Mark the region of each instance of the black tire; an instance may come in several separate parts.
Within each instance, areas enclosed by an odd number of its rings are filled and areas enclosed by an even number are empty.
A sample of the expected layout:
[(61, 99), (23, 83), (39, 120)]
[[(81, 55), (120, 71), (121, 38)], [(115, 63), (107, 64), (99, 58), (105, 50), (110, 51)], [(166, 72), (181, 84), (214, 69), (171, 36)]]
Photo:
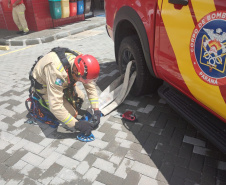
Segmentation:
[(155, 92), (162, 83), (162, 81), (158, 79), (151, 76), (147, 66), (146, 63), (140, 42), (138, 36), (134, 35), (135, 36), (129, 36), (124, 38), (121, 43), (120, 45), (118, 54), (117, 59), (120, 73), (123, 74), (125, 73), (126, 67), (129, 61), (134, 60), (133, 67), (132, 65), (132, 70), (136, 70), (137, 71), (137, 75), (134, 83), (132, 88), (131, 89), (130, 94), (135, 95), (133, 96), (138, 96), (150, 93)]

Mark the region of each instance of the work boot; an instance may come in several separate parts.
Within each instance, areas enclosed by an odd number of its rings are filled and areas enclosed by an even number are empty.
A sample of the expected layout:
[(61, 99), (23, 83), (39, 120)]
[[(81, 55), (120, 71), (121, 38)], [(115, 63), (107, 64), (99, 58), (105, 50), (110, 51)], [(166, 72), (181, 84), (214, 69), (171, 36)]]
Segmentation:
[(18, 31), (15, 33), (20, 34), (24, 33), (22, 32), (24, 31)]
[(29, 34), (29, 31), (27, 32), (22, 31), (22, 35), (26, 35)]

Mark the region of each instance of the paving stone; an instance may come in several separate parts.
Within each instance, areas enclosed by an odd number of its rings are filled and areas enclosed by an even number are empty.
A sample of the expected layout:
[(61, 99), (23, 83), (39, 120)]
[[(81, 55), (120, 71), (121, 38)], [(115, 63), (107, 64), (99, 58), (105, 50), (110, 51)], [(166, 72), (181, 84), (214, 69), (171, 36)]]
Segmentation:
[(79, 162), (80, 161), (75, 160), (64, 155), (62, 155), (57, 159), (56, 163), (62, 166), (70, 169), (74, 169), (78, 166)]
[(133, 170), (137, 172), (147, 176), (155, 179), (157, 175), (158, 171), (158, 169), (153, 167), (151, 167), (145, 164), (135, 161), (132, 167), (132, 171)]
[(1, 130), (6, 132), (8, 130), (9, 126), (9, 124), (2, 122), (1, 123), (0, 128)]
[(18, 181), (22, 179), (23, 179), (24, 175), (18, 173), (17, 171), (10, 168), (9, 168), (5, 171), (6, 172), (2, 174), (1, 177), (3, 180), (7, 182), (8, 181), (12, 180), (12, 179), (16, 181)]
[(120, 157), (116, 155), (114, 155), (108, 160), (111, 162), (117, 165), (119, 165), (123, 158), (124, 157)]
[(132, 171), (129, 171), (126, 178), (125, 179), (123, 183), (123, 185), (137, 185), (140, 180), (141, 176), (140, 174), (136, 172), (131, 170)]
[(118, 130), (113, 129), (112, 128), (110, 132), (106, 132), (108, 133), (104, 135), (101, 140), (105, 141), (106, 142), (110, 142), (115, 139), (115, 136), (118, 131)]
[(163, 135), (166, 139), (170, 140), (170, 139), (172, 136), (174, 132), (175, 128), (169, 124), (168, 125), (168, 121), (167, 124), (165, 128), (162, 132), (161, 135)]
[(188, 170), (186, 175), (186, 179), (188, 179), (194, 183), (194, 184), (197, 183), (195, 184), (200, 184), (201, 180), (201, 177), (204, 175), (200, 172), (196, 172), (191, 170)]
[(217, 178), (219, 181), (226, 182), (226, 178), (225, 174), (226, 174), (225, 170), (217, 170)]
[(215, 157), (213, 156), (217, 157), (218, 156), (218, 152), (213, 151), (209, 149), (197, 146), (194, 146), (193, 153), (206, 156)]
[(160, 170), (159, 171), (156, 177), (156, 180), (162, 183), (167, 184), (168, 184), (168, 180), (163, 174)]
[(129, 159), (126, 159), (126, 158), (121, 162), (120, 166), (119, 166), (114, 174), (115, 175), (124, 179), (127, 177), (127, 174), (130, 170), (134, 163), (134, 161)]
[(94, 162), (92, 166), (104, 171), (109, 172), (107, 173), (112, 173), (112, 174), (114, 173), (116, 168), (115, 168), (113, 163), (107, 161), (99, 158), (97, 158), (95, 162)]
[(89, 154), (92, 149), (92, 147), (86, 144), (72, 157), (75, 159), (79, 161), (83, 161), (85, 157)]
[(87, 161), (90, 167), (91, 166), (92, 166), (96, 159), (96, 158), (97, 157), (92, 154), (88, 154), (84, 160), (85, 161)]
[(120, 131), (116, 134), (115, 138), (116, 137), (120, 137), (118, 138), (126, 139), (127, 135), (127, 133)]
[(132, 160), (137, 161), (144, 164), (154, 167), (156, 167), (155, 163), (153, 162), (151, 158), (147, 155), (142, 154), (139, 152), (133, 150), (129, 150), (126, 155), (125, 157)]
[(52, 143), (54, 140), (51, 138), (44, 138), (39, 144), (45, 147)]
[(177, 176), (181, 178), (185, 178), (187, 175), (188, 169), (181, 167), (176, 166), (174, 169), (173, 174), (173, 176)]
[(50, 155), (55, 151), (56, 147), (53, 147), (49, 146), (47, 147), (39, 153), (40, 156), (44, 158), (46, 158)]
[(69, 148), (65, 151), (64, 155), (68, 157), (73, 158), (73, 157), (78, 151), (78, 150), (71, 147)]
[(30, 141), (31, 142), (28, 142), (25, 146), (24, 144), (23, 148), (28, 151), (33, 153), (38, 154), (44, 149), (44, 147), (38, 144), (34, 143)]
[(180, 185), (178, 184), (184, 184), (185, 179), (184, 181), (184, 179), (177, 176), (172, 176), (169, 182), (169, 184), (173, 184), (178, 185), (176, 184)]
[(7, 132), (1, 131), (0, 135), (0, 139), (6, 141), (10, 142), (11, 139), (15, 137), (14, 135)]
[(87, 143), (89, 145), (93, 147), (96, 147), (102, 149), (107, 148), (105, 147), (109, 144), (107, 142), (97, 139), (94, 140), (94, 141)]
[(190, 160), (190, 158), (188, 159), (180, 157), (179, 158), (178, 156), (174, 158), (174, 162), (175, 166), (183, 167), (188, 168), (189, 168)]
[(29, 143), (29, 141), (25, 139), (20, 140), (16, 145), (15, 145), (10, 148), (6, 151), (7, 153), (11, 154), (18, 150), (22, 148)]
[(141, 131), (136, 135), (137, 139), (142, 146), (147, 140), (150, 135), (150, 133), (142, 130), (143, 131)]
[(205, 147), (206, 143), (204, 141), (191, 137), (185, 135), (183, 139), (183, 142), (197, 146), (204, 147)]
[(47, 169), (55, 163), (61, 156), (61, 154), (56, 152), (53, 152), (46, 158), (45, 159), (39, 166), (39, 168), (43, 169), (43, 170)]
[(226, 171), (226, 162), (222, 161), (219, 161), (218, 163), (218, 167), (216, 167), (220, 170)]
[[(161, 167), (159, 171), (156, 179), (160, 181), (164, 181), (165, 180), (169, 181), (173, 173), (174, 169), (173, 161), (172, 163), (166, 162), (164, 162)], [(162, 176), (164, 176), (164, 179), (162, 179)]]
[(173, 135), (170, 141), (170, 145), (176, 146), (180, 147), (178, 146), (181, 146), (181, 142), (182, 143), (185, 131), (185, 130), (180, 129), (176, 128), (174, 131)]
[[(116, 151), (114, 150), (118, 150), (116, 149), (120, 146), (120, 142), (113, 140), (109, 143), (108, 143), (107, 147), (104, 149), (113, 153)], [(122, 148), (121, 146), (120, 148)]]
[(221, 184), (216, 181), (218, 180), (211, 181), (207, 181), (204, 179), (202, 179), (201, 182), (201, 184), (210, 185), (217, 184)]
[(50, 185), (62, 185), (66, 183), (65, 180), (62, 179), (58, 177), (55, 177), (50, 183)]
[(156, 121), (159, 117), (161, 114), (161, 112), (156, 109), (156, 106), (150, 113), (147, 119), (147, 120), (152, 121)]
[(126, 148), (130, 149), (130, 148), (133, 143), (133, 142), (127, 140), (123, 140), (123, 141), (120, 145), (120, 147)]
[(4, 174), (8, 168), (5, 164), (0, 164), (0, 175)]
[(43, 184), (49, 184), (54, 178), (62, 169), (63, 167), (55, 163), (56, 164), (51, 165), (40, 177), (40, 178), (37, 180)]
[(204, 157), (200, 155), (194, 154), (193, 154), (191, 158), (189, 168), (194, 171), (200, 171), (202, 169), (204, 162)]
[(96, 179), (98, 181), (104, 184), (108, 184), (110, 185), (117, 184), (121, 184), (123, 183), (123, 179), (112, 174), (108, 173), (104, 171), (101, 171), (101, 172)]
[(83, 177), (85, 179), (86, 179), (91, 182), (94, 182), (98, 175), (100, 174), (101, 170), (98, 169), (94, 167), (91, 167), (86, 173)]
[(10, 143), (6, 141), (2, 140), (1, 139), (0, 146), (0, 150), (4, 150), (9, 144), (10, 146)]
[(179, 151), (179, 156), (186, 159), (190, 159), (191, 157), (194, 146), (186, 143), (182, 143), (181, 147)]
[(28, 171), (28, 176), (33, 179), (37, 181), (38, 181), (40, 177), (44, 172), (45, 171), (37, 167), (35, 167), (31, 169)]
[(22, 160), (34, 166), (38, 166), (44, 159), (41, 157), (30, 152), (29, 152), (21, 158)]
[(21, 170), (29, 163), (27, 163), (22, 160), (20, 160), (12, 166), (12, 169), (17, 170)]
[(164, 157), (165, 154), (162, 152), (158, 150), (154, 150), (151, 156), (151, 158), (155, 164), (158, 168), (160, 167), (163, 161)]
[(20, 172), (20, 173), (26, 175), (27, 177), (29, 173), (34, 167), (34, 166), (30, 164), (27, 164)]
[[(28, 132), (26, 136), (23, 138), (26, 139), (37, 144), (39, 144), (43, 139), (44, 138), (40, 136), (36, 134), (35, 134), (32, 132)], [(32, 127), (37, 129), (39, 128), (36, 127)], [(29, 130), (31, 130), (30, 128)]]
[(215, 168), (219, 167), (218, 166), (218, 160), (215, 159), (211, 157), (212, 158), (209, 157), (205, 157), (204, 165), (209, 166)]
[(142, 124), (139, 122), (135, 122), (135, 123), (130, 130), (134, 135), (134, 136), (138, 136), (137, 135), (140, 131), (143, 125), (144, 124)]
[(102, 150), (98, 148), (93, 148), (90, 153), (91, 153), (100, 158), (107, 160), (109, 160), (109, 159), (113, 154), (114, 153), (104, 150)]
[(77, 166), (76, 171), (77, 172), (82, 175), (83, 175), (87, 172), (90, 167), (90, 166), (87, 161), (83, 161)]
[(35, 181), (32, 179), (27, 177), (23, 179), (19, 184), (20, 185), (40, 185), (42, 184), (37, 181)]
[(107, 122), (106, 122), (97, 130), (104, 133), (108, 133), (108, 132), (111, 128), (112, 125)]
[(143, 147), (150, 156), (156, 148), (157, 145), (160, 138), (160, 136), (153, 133), (151, 133), (148, 138), (146, 142), (143, 146)]
[(97, 181), (94, 181), (93, 185), (106, 185), (102, 183)]
[(145, 175), (142, 175), (138, 184), (139, 185), (160, 185), (160, 183), (156, 180), (152, 178), (144, 176)]
[(72, 170), (65, 168), (64, 168), (59, 172), (58, 177), (66, 181), (72, 182), (71, 181), (79, 179), (78, 178), (78, 177), (77, 173)]
[(26, 154), (27, 154), (27, 151), (20, 149), (22, 150), (20, 150), (16, 152), (11, 156), (9, 156), (11, 157), (7, 159), (4, 163), (6, 166), (10, 167), (14, 165), (16, 163)]
[(58, 147), (55, 151), (62, 154), (65, 154), (66, 150), (70, 147), (62, 144), (58, 144), (60, 145)]
[(12, 179), (5, 184), (7, 185), (17, 185), (22, 181), (20, 180), (12, 180)]
[(156, 149), (165, 153), (169, 152), (171, 148), (170, 144), (169, 146), (169, 141), (164, 141), (166, 140), (161, 141), (161, 137), (159, 141), (157, 144), (155, 149)]

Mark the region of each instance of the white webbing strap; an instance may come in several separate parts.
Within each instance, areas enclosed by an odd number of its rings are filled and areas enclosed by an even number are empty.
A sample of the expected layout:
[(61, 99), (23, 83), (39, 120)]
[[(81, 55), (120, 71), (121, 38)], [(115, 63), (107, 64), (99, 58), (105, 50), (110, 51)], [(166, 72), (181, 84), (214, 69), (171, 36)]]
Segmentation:
[[(127, 66), (125, 74), (125, 75), (126, 76), (122, 75), (115, 80), (103, 91), (99, 97), (99, 105), (101, 112), (105, 115), (109, 114), (112, 111), (116, 108), (124, 101), (128, 94), (135, 80), (136, 76), (136, 71), (134, 71), (130, 78), (130, 72), (132, 64), (132, 61), (130, 61)], [(122, 82), (123, 76), (124, 78), (123, 84), (121, 84)]]

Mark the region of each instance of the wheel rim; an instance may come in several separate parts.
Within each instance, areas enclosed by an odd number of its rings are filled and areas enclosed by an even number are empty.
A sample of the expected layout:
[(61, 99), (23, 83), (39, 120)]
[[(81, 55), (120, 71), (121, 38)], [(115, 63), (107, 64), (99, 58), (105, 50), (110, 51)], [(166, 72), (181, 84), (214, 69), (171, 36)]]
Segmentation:
[(130, 50), (126, 49), (125, 49), (122, 54), (122, 66), (123, 74), (126, 70), (127, 64), (132, 60), (134, 60), (131, 68), (131, 72), (135, 71), (136, 70), (135, 59), (133, 55)]

